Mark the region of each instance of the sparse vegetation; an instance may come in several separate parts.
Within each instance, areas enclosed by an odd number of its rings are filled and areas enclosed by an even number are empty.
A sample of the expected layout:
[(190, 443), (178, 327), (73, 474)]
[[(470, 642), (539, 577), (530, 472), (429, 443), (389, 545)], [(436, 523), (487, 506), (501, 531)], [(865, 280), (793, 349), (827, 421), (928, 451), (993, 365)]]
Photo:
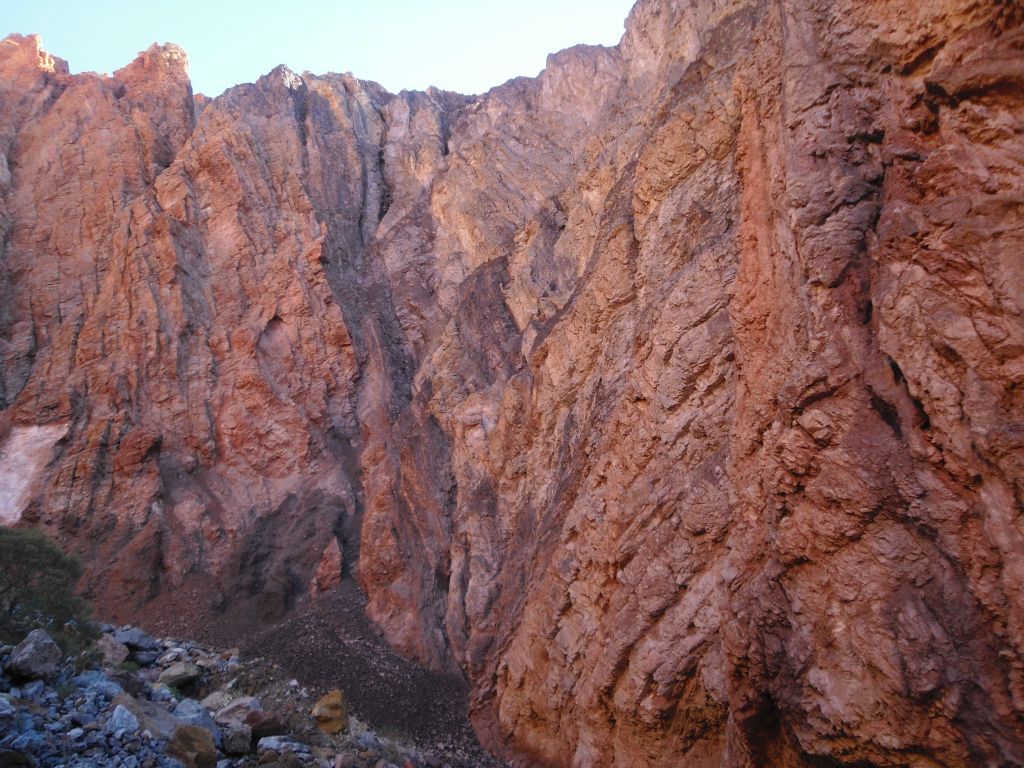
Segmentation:
[(176, 686), (168, 685), (167, 689), (176, 701), (181, 701), (186, 698), (185, 694)]
[(32, 629), (43, 628), (69, 653), (77, 653), (87, 648), (98, 635), (98, 630), (90, 620), (86, 603), (73, 592), (83, 570), (78, 560), (64, 553), (57, 544), (44, 534), (32, 529), (0, 528), (0, 638), (0, 642), (17, 643)]

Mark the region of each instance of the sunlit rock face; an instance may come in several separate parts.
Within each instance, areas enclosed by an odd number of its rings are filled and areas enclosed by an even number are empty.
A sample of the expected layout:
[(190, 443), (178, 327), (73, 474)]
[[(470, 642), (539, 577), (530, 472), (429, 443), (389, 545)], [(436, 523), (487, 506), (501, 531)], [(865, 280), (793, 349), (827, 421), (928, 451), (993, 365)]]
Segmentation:
[(974, 2), (640, 0), (618, 48), (578, 47), (553, 56), (538, 79), (517, 79), (475, 98), (433, 90), (395, 95), (347, 76), (299, 76), (282, 68), (212, 100), (193, 98), (179, 48), (154, 48), (110, 78), (70, 74), (29, 37), (0, 44), (0, 354), (0, 450), (32, 467), (12, 481), (10, 458), (0, 458), (2, 494), (19, 499), (17, 517), (52, 531), (87, 560), (89, 591), (112, 617), (174, 606), (271, 618), (350, 568), (368, 593), (370, 614), (397, 648), (431, 666), (460, 668), (473, 684), (473, 721), (486, 744), (522, 766), (1008, 765), (1024, 762), (1024, 116), (1024, 17), (1013, 3)]
[(31, 496), (33, 483), (45, 470), (45, 465), (54, 450), (54, 444), (67, 432), (67, 425), (50, 424), (45, 426), (32, 425), (16, 427), (3, 441), (0, 451), (0, 524), (11, 525), (19, 522)]

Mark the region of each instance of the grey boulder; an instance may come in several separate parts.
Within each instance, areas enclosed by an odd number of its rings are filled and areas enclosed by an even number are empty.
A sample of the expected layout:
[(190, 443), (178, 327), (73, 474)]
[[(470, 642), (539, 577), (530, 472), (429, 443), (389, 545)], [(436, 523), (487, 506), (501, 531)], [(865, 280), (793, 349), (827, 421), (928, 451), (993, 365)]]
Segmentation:
[(162, 647), (158, 641), (146, 632), (138, 628), (130, 626), (126, 626), (116, 630), (113, 634), (113, 638), (120, 643), (126, 646), (132, 651), (150, 651), (158, 654), (162, 651)]
[(115, 708), (110, 718), (106, 724), (105, 729), (108, 733), (117, 735), (126, 734), (128, 735), (133, 734), (139, 730), (139, 720), (129, 709), (119, 704)]
[(22, 642), (15, 647), (8, 660), (5, 668), (12, 677), (24, 679), (44, 679), (53, 677), (56, 673), (63, 656), (61, 650), (45, 631), (36, 628)]
[(174, 663), (159, 675), (158, 682), (164, 685), (171, 686), (179, 686), (190, 682), (198, 678), (201, 674), (201, 670), (195, 665), (188, 662), (179, 662)]

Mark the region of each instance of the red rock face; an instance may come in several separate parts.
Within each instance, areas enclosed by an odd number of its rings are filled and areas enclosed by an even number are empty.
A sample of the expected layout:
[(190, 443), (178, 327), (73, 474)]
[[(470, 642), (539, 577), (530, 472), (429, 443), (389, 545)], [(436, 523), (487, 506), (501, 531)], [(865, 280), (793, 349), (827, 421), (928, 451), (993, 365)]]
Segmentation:
[(473, 721), (486, 744), (523, 766), (999, 765), (1024, 763), (1024, 223), (1024, 17), (1012, 3), (640, 0), (616, 49), (580, 47), (552, 56), (539, 78), (514, 80), (477, 98), (434, 91), (394, 95), (346, 76), (299, 76), (282, 69), (212, 100), (192, 98), (181, 50), (156, 47), (110, 78), (70, 74), (32, 39), (10, 38), (0, 46), (0, 224), (4, 230), (0, 298), (2, 516), (50, 528), (88, 561), (90, 594), (114, 617), (171, 605), (273, 618), (332, 573), (331, 542), (353, 560), (372, 615), (395, 646), (430, 666), (461, 668), (473, 684)]
[(343, 579), (343, 557), (337, 538), (332, 538), (326, 546), (314, 572), (310, 587), (310, 595), (313, 599), (320, 594), (329, 591), (340, 584)]

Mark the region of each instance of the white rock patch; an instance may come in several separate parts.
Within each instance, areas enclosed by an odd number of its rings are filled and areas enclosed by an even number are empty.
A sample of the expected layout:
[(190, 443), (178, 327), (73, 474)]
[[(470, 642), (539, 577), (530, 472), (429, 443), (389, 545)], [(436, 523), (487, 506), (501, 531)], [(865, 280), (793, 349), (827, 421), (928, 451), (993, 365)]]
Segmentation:
[(51, 457), (54, 444), (67, 433), (68, 424), (37, 426), (15, 426), (0, 448), (0, 525), (11, 525), (18, 522), (29, 499), (32, 483), (42, 471)]

